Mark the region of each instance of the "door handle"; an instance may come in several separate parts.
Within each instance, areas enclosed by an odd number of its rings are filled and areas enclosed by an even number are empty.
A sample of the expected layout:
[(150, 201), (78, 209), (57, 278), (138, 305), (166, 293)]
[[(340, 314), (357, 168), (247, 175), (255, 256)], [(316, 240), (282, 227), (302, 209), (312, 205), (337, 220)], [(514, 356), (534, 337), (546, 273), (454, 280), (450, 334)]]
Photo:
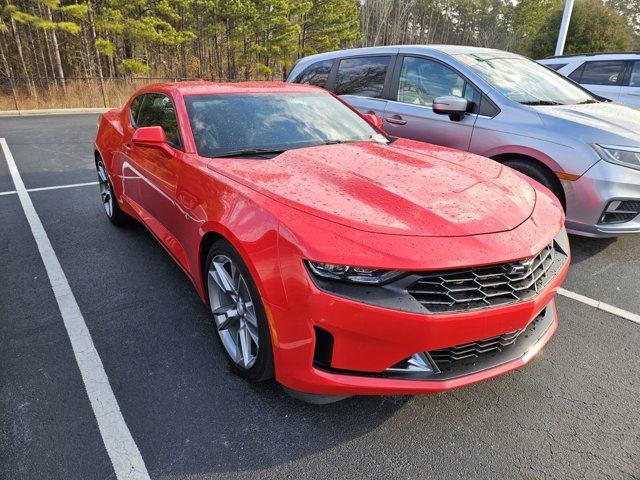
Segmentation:
[(394, 115), (390, 117), (388, 117), (385, 119), (388, 123), (396, 125), (404, 125), (408, 122), (407, 121), (402, 119), (402, 117), (398, 115)]
[(123, 150), (124, 148), (125, 152), (131, 152), (132, 150), (132, 145), (127, 143), (124, 143), (123, 146)]

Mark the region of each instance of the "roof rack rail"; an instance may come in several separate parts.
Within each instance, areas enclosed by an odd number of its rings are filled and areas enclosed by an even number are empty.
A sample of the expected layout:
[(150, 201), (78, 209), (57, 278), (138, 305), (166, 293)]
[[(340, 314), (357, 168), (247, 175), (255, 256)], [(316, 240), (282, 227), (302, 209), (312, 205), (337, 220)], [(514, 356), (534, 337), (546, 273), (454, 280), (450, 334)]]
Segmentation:
[(590, 57), (588, 56), (607, 55), (614, 55), (631, 54), (640, 55), (640, 51), (613, 51), (611, 52), (600, 52), (584, 53), (572, 54), (552, 56), (545, 57), (544, 59), (567, 58), (572, 57), (585, 56)]

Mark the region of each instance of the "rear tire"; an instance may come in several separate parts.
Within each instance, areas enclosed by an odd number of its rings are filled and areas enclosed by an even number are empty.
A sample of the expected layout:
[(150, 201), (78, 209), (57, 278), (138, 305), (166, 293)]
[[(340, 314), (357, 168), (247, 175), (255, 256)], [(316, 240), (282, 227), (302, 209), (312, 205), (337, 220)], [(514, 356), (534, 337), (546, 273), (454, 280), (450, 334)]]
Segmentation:
[(513, 159), (502, 162), (503, 164), (535, 180), (543, 185), (551, 191), (558, 199), (565, 210), (566, 210), (566, 202), (564, 192), (562, 185), (556, 176), (544, 166), (538, 165), (533, 160), (521, 159)]
[(261, 382), (274, 378), (274, 367), (272, 346), (266, 314), (259, 292), (249, 270), (236, 250), (226, 240), (218, 240), (210, 248), (206, 258), (205, 269), (205, 284), (210, 307), (214, 320), (214, 325), (226, 356), (234, 372), (246, 380), (253, 382)]
[(112, 224), (117, 225), (122, 225), (127, 223), (129, 217), (120, 209), (118, 202), (105, 165), (102, 159), (98, 157), (96, 164), (101, 199), (105, 213)]

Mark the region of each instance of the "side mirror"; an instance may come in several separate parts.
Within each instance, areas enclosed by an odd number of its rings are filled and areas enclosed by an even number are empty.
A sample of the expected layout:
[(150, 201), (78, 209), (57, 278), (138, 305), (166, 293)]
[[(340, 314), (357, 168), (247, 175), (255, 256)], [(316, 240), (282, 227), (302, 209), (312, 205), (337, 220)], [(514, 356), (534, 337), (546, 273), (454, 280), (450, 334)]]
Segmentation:
[(442, 96), (434, 99), (432, 106), (434, 113), (449, 116), (452, 121), (461, 121), (469, 107), (469, 102), (464, 98), (456, 96)]
[(382, 130), (383, 124), (382, 118), (377, 114), (374, 112), (370, 112), (372, 113), (368, 113), (364, 114), (365, 119), (372, 125), (377, 128), (377, 129)]
[(170, 158), (174, 156), (174, 151), (167, 143), (166, 135), (162, 127), (158, 126), (150, 126), (148, 127), (142, 127), (135, 130), (132, 139), (132, 143), (137, 146), (161, 150), (166, 156)]

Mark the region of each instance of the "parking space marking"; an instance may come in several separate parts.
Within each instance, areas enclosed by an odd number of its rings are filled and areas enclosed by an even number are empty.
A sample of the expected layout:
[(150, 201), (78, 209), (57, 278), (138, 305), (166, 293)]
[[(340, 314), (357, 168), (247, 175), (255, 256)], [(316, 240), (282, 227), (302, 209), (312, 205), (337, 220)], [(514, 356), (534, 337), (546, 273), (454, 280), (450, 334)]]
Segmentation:
[(595, 300), (580, 294), (560, 288), (558, 291), (559, 294), (593, 307), (597, 309), (620, 317), (638, 324), (640, 324), (640, 315), (627, 311), (601, 301)]
[(67, 279), (21, 177), (5, 139), (0, 137), (0, 146), (4, 154), (16, 191), (40, 253), (66, 329), (68, 334), (79, 370), (106, 449), (118, 480), (149, 480), (150, 478), (138, 448), (126, 424), (91, 336)]
[[(81, 183), (60, 185), (45, 187), (40, 187), (36, 188), (26, 189), (27, 192), (35, 192), (53, 190), (71, 188), (86, 186), (92, 185), (96, 185), (98, 184), (97, 180), (92, 182), (87, 182)], [(17, 194), (17, 191), (14, 190), (10, 191), (0, 192), (0, 196), (4, 195)]]

